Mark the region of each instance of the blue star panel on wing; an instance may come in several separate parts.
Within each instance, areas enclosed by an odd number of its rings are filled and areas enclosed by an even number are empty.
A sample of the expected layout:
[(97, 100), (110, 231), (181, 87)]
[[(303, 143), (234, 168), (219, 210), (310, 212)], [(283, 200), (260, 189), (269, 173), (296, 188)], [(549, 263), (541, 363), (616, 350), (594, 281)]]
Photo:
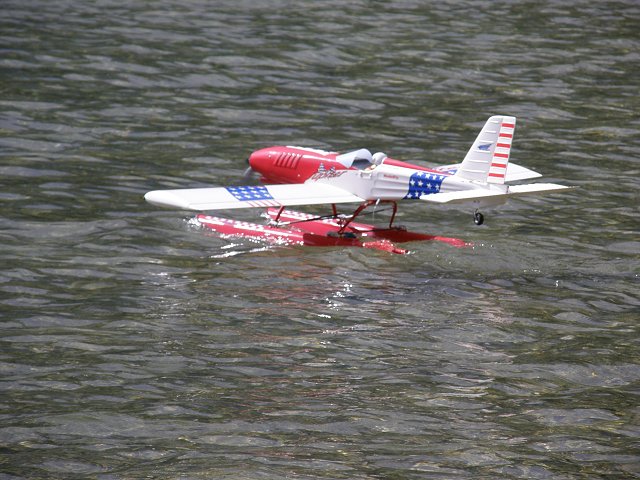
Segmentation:
[(273, 198), (265, 186), (240, 186), (238, 187), (228, 187), (225, 189), (238, 200), (241, 201), (272, 200)]
[(443, 180), (446, 176), (433, 173), (422, 171), (411, 174), (409, 182), (409, 187), (407, 195), (403, 198), (408, 199), (418, 199), (423, 195), (437, 193), (439, 192)]

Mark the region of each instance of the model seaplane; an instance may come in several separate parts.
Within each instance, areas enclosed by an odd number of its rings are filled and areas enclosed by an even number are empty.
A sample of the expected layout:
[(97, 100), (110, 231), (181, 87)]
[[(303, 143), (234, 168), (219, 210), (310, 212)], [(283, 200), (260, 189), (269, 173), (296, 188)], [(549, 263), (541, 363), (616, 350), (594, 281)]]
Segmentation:
[[(380, 152), (373, 154), (365, 148), (342, 154), (314, 149), (289, 146), (274, 146), (255, 151), (248, 157), (249, 169), (260, 174), (263, 185), (253, 185), (207, 188), (160, 190), (148, 192), (144, 197), (150, 204), (186, 210), (207, 211), (246, 208), (265, 208), (266, 224), (248, 223), (201, 213), (194, 218), (195, 222), (224, 236), (257, 238), (280, 244), (322, 246), (355, 246), (379, 249), (397, 253), (406, 253), (394, 243), (424, 240), (439, 240), (455, 246), (467, 245), (463, 240), (411, 232), (394, 224), (398, 201), (418, 201), (436, 204), (469, 204), (473, 209), (473, 221), (479, 226), (484, 220), (480, 207), (498, 205), (512, 197), (560, 191), (569, 187), (549, 183), (519, 184), (513, 185), (508, 183), (542, 176), (536, 172), (509, 162), (516, 121), (514, 116), (492, 116), (487, 121), (461, 163), (428, 168), (392, 159)], [(366, 209), (377, 208), (386, 203), (391, 211), (389, 224), (381, 227), (354, 222)], [(330, 214), (319, 216), (288, 210), (290, 206), (331, 204)], [(359, 204), (350, 214), (338, 214), (337, 204)]]

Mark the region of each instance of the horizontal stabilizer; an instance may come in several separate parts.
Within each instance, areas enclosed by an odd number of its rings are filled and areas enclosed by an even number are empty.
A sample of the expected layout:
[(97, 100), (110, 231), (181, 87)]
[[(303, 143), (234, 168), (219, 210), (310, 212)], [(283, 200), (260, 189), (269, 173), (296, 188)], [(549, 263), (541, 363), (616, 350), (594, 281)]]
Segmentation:
[(509, 187), (509, 194), (512, 195), (540, 194), (545, 193), (550, 193), (562, 190), (574, 188), (557, 184), (547, 183), (539, 183), (535, 184), (514, 185)]
[[(532, 170), (510, 162), (507, 167), (505, 178), (505, 182), (512, 182), (542, 177), (541, 174)], [(451, 174), (455, 174), (461, 164), (453, 164), (451, 165), (440, 166), (433, 169), (441, 172)]]
[(361, 202), (363, 199), (340, 188), (325, 184), (309, 184), (274, 185), (262, 186), (245, 186), (206, 188), (163, 190), (152, 191), (145, 194), (145, 200), (154, 205), (179, 209), (204, 211), (211, 210), (269, 207), (322, 204)]
[(506, 195), (506, 193), (496, 190), (474, 189), (476, 190), (468, 190), (452, 192), (444, 192), (424, 195), (419, 199), (424, 201), (443, 204), (448, 203), (455, 204), (460, 203), (464, 203), (481, 199), (488, 199), (493, 197), (497, 198)]
[(571, 187), (556, 184), (546, 183), (530, 184), (509, 186), (508, 191), (477, 189), (452, 192), (444, 192), (421, 196), (421, 200), (429, 202), (440, 203), (442, 204), (447, 203), (453, 204), (471, 202), (481, 200), (489, 200), (493, 198), (525, 195), (532, 194), (537, 194), (550, 193), (566, 189)]

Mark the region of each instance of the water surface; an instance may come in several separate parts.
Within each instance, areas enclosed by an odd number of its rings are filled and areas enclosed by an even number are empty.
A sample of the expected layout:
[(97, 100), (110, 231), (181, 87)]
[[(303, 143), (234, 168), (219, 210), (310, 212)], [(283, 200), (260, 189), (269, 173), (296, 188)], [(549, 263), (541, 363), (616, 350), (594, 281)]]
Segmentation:
[[(639, 215), (640, 8), (636, 2), (334, 2), (209, 2), (5, 1), (0, 16), (0, 293), (2, 398), (0, 476), (7, 478), (522, 478), (637, 478), (640, 474), (638, 386), (640, 381), (638, 339), (640, 254)], [(565, 194), (511, 203), (486, 215), (485, 226), (473, 226), (471, 212), (407, 205), (398, 220), (413, 230), (463, 238), (476, 246), (462, 251), (443, 244), (415, 243), (407, 257), (356, 249), (272, 248), (246, 241), (224, 240), (189, 227), (187, 213), (160, 210), (144, 203), (141, 196), (150, 189), (238, 184), (250, 151), (277, 143), (343, 150), (364, 147), (428, 165), (461, 160), (488, 115), (504, 113), (519, 117), (512, 160), (546, 175), (544, 180), (580, 187)], [(247, 211), (227, 214), (255, 222), (259, 213)]]

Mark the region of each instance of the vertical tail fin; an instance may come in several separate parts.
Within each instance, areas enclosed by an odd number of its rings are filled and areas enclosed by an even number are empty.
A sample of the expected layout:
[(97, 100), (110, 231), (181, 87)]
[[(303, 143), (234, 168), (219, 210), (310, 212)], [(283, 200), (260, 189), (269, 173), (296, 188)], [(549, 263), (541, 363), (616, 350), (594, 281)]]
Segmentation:
[(504, 184), (504, 182), (515, 128), (516, 118), (512, 116), (492, 116), (487, 121), (460, 166), (455, 175), (466, 180), (488, 183)]

